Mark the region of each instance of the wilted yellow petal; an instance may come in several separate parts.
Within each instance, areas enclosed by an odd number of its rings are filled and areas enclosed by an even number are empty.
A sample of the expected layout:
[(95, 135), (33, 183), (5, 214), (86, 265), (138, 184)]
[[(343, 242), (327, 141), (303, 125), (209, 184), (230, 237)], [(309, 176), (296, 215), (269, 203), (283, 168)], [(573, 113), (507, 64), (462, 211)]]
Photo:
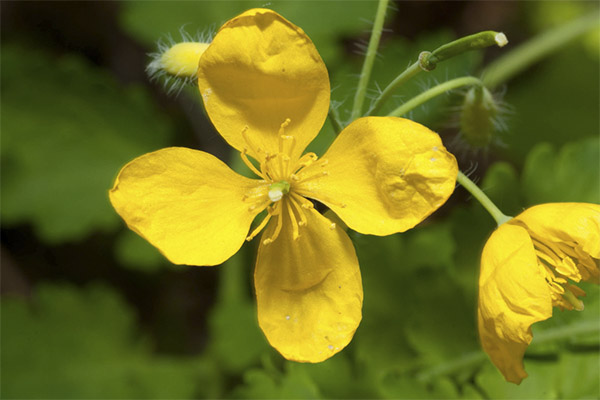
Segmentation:
[(493, 362), (508, 381), (519, 384), (527, 375), (523, 367), (522, 357), (532, 339), (531, 326), (535, 322), (544, 320), (552, 316), (552, 302), (549, 288), (539, 268), (535, 251), (529, 235), (524, 228), (504, 223), (491, 235), (484, 248), (481, 260), (481, 269), (479, 281), (478, 317), (480, 338), (482, 346)]
[[(260, 245), (255, 273), (255, 282), (259, 323), (269, 342), (287, 359), (303, 362), (320, 362), (340, 351), (349, 343), (360, 322), (363, 293), (358, 262), (352, 243), (345, 232), (314, 210), (305, 210), (307, 225), (299, 227), (300, 237), (293, 241), (293, 234), (287, 210), (283, 219), (285, 224), (278, 238), (272, 244)], [(270, 223), (262, 238), (271, 238), (275, 229), (275, 223)]]
[[(289, 124), (285, 129), (285, 134), (295, 136), (295, 149), (291, 153), (293, 159), (299, 156), (311, 140), (316, 136), (323, 124), (329, 109), (330, 89), (327, 70), (315, 47), (307, 35), (302, 30), (273, 11), (265, 9), (252, 9), (228, 21), (218, 32), (211, 45), (203, 55), (199, 65), (198, 84), (208, 114), (215, 127), (231, 146), (239, 150), (248, 147), (248, 153), (259, 160), (263, 160), (265, 151), (273, 154), (279, 151), (279, 131), (282, 124), (289, 118)], [(241, 133), (248, 126), (246, 135), (251, 144), (247, 143)], [(259, 147), (263, 153), (256, 154)]]
[(212, 155), (191, 149), (174, 147), (164, 149), (138, 157), (123, 168), (109, 194), (111, 202), (116, 210), (131, 228), (160, 250), (174, 264), (201, 265), (214, 265), (222, 263), (235, 253), (243, 244), (253, 219), (265, 207), (252, 209), (253, 203), (244, 200), (244, 195), (261, 193), (265, 199), (267, 190), (263, 183), (240, 176)]
[(548, 203), (531, 207), (513, 219), (523, 222), (529, 230), (545, 240), (555, 242), (574, 242), (581, 246), (583, 251), (596, 259), (600, 259), (600, 205), (588, 203)]
[[(367, 117), (356, 120), (342, 131), (320, 162), (314, 163), (299, 174), (301, 181), (296, 187), (302, 194), (320, 201), (332, 209), (351, 228), (364, 234), (386, 235), (407, 230), (415, 226), (442, 205), (454, 190), (458, 169), (454, 156), (446, 151), (438, 135), (422, 125), (406, 119), (391, 117)], [(312, 177), (304, 182), (302, 177)]]

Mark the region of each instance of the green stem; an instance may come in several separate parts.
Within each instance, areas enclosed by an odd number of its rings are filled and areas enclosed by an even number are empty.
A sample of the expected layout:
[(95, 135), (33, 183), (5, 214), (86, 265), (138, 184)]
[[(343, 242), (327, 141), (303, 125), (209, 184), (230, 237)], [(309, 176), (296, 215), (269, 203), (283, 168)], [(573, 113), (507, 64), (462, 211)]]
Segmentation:
[(332, 125), (333, 128), (336, 135), (340, 133), (342, 131), (343, 127), (336, 109), (330, 108), (329, 111), (328, 116), (329, 120)]
[(244, 302), (248, 301), (245, 284), (245, 266), (248, 265), (247, 249), (244, 245), (240, 250), (224, 263), (223, 267), (220, 272), (218, 296), (218, 300), (219, 304)]
[[(483, 362), (487, 357), (486, 353), (480, 350), (464, 354), (457, 358), (425, 370), (417, 375), (417, 379), (422, 382), (427, 382), (439, 376), (450, 375), (458, 371), (474, 367)], [(554, 341), (568, 339), (576, 335), (596, 333), (600, 332), (600, 327), (596, 321), (589, 320), (579, 322), (574, 324), (555, 328), (536, 333), (534, 343), (538, 345)]]
[(436, 97), (449, 91), (464, 86), (482, 85), (481, 81), (475, 77), (461, 77), (445, 82), (427, 90), (411, 99), (394, 110), (388, 116), (400, 117), (435, 97)]
[(383, 104), (386, 102), (393, 92), (397, 90), (400, 86), (415, 76), (423, 70), (428, 71), (434, 70), (437, 64), (448, 59), (468, 51), (479, 49), (495, 45), (502, 47), (507, 43), (506, 36), (500, 32), (492, 31), (485, 31), (464, 37), (443, 45), (431, 52), (424, 51), (419, 55), (419, 60), (411, 65), (391, 82), (382, 92), (373, 105), (367, 115), (372, 115), (378, 112)]
[(371, 36), (362, 69), (360, 78), (354, 100), (354, 103), (351, 116), (351, 122), (362, 114), (362, 109), (368, 84), (379, 44), (389, 0), (379, 0), (378, 7)]
[[(484, 71), (482, 80), (487, 88), (492, 89), (507, 81), (517, 74), (578, 36), (600, 25), (600, 21), (596, 12), (590, 12), (590, 13), (558, 28), (547, 31), (526, 42), (489, 65)], [(573, 60), (576, 68), (577, 60)]]
[(512, 217), (504, 215), (498, 208), (480, 188), (472, 181), (465, 175), (460, 171), (458, 173), (457, 180), (472, 196), (478, 200), (481, 204), (490, 214), (496, 221), (498, 226), (512, 219)]
[(368, 113), (368, 115), (372, 115), (378, 112), (383, 105), (395, 90), (407, 81), (411, 79), (420, 72), (422, 71), (418, 60), (399, 75), (384, 89), (380, 95), (376, 100), (371, 109)]

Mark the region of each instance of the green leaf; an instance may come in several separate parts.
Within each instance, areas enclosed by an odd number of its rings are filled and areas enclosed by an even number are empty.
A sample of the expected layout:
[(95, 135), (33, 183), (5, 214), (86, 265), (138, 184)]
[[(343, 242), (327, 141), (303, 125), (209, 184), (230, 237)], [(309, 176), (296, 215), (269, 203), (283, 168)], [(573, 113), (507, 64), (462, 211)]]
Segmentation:
[(529, 376), (522, 381), (519, 386), (505, 381), (501, 374), (489, 363), (476, 378), (476, 382), (490, 398), (499, 399), (527, 399), (531, 398), (540, 399), (598, 399), (600, 382), (598, 378), (600, 364), (597, 351), (593, 352), (577, 354), (573, 353), (564, 353), (560, 354), (557, 361), (545, 360), (525, 360), (525, 368)]
[(382, 390), (383, 398), (396, 399), (455, 399), (460, 398), (456, 386), (448, 379), (440, 379), (432, 384), (426, 385), (419, 383), (412, 377), (406, 375), (396, 376), (390, 374), (383, 380)]
[(31, 301), (3, 298), (1, 303), (2, 333), (2, 398), (191, 398), (201, 392), (208, 396), (215, 395), (215, 386), (218, 381), (214, 367), (206, 360), (195, 360), (152, 355), (149, 343), (136, 331), (134, 314), (125, 302), (111, 290), (104, 286), (90, 286), (86, 289), (79, 289), (65, 285), (42, 285), (37, 288)]
[(269, 346), (261, 330), (258, 325), (255, 302), (250, 297), (251, 289), (251, 273), (254, 266), (254, 260), (249, 257), (246, 248), (242, 248), (239, 252), (226, 261), (220, 268), (220, 276), (218, 300), (209, 317), (209, 323), (211, 340), (206, 351), (218, 361), (225, 371), (238, 374), (251, 367), (258, 365), (261, 356), (271, 351)]
[(600, 162), (600, 139), (596, 136), (566, 144), (558, 152), (552, 144), (544, 143), (538, 144), (528, 155), (523, 172), (522, 183), (523, 192), (529, 205), (552, 202), (581, 202), (600, 203), (600, 170), (598, 166)]
[(104, 73), (74, 56), (52, 57), (33, 49), (15, 46), (2, 46), (2, 86), (3, 90), (2, 131), (2, 223), (8, 225), (31, 223), (40, 237), (47, 242), (54, 243), (74, 240), (97, 230), (110, 231), (122, 225), (108, 200), (108, 192), (119, 169), (135, 157), (164, 146), (170, 134), (169, 126), (150, 102), (145, 91), (138, 87), (122, 88)]
[(468, 302), (459, 287), (443, 272), (423, 271), (417, 276), (423, 283), (424, 290), (415, 290), (413, 294), (409, 317), (404, 323), (407, 338), (412, 346), (421, 356), (421, 363), (425, 365), (435, 365), (473, 351), (477, 350), (479, 346), (476, 335), (477, 331), (473, 314), (476, 304)]
[(302, 368), (297, 368), (291, 363), (286, 365), (286, 369), (284, 373), (277, 373), (274, 371), (269, 371), (257, 369), (251, 369), (244, 374), (244, 385), (238, 386), (231, 397), (235, 398), (256, 399), (316, 399), (323, 398), (320, 393), (318, 388), (307, 373)]

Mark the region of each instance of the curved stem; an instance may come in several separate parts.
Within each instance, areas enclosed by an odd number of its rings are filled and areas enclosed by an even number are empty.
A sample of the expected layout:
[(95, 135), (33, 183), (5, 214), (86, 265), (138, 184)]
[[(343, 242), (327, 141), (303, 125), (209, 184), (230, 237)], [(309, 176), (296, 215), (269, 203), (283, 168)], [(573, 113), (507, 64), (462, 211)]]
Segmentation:
[(477, 199), (480, 203), (490, 214), (495, 220), (498, 226), (512, 219), (512, 217), (504, 215), (498, 208), (480, 188), (472, 181), (465, 175), (460, 171), (458, 173), (457, 180), (473, 197)]
[(388, 116), (400, 117), (435, 97), (457, 88), (464, 86), (482, 85), (482, 83), (477, 77), (461, 77), (445, 82), (427, 90), (411, 99), (394, 110)]
[[(578, 36), (600, 25), (597, 12), (592, 12), (586, 15), (560, 27), (548, 31), (541, 34), (526, 42), (489, 65), (484, 71), (482, 78), (485, 86), (492, 89), (508, 80), (520, 72)], [(574, 60), (575, 67), (578, 60)]]
[(355, 95), (353, 107), (351, 115), (351, 122), (361, 115), (365, 96), (373, 65), (380, 39), (387, 9), (388, 0), (379, 0), (378, 7), (371, 36), (369, 43), (356, 93)]
[(381, 107), (388, 99), (391, 95), (396, 89), (422, 71), (420, 67), (419, 62), (417, 61), (409, 67), (398, 76), (387, 86), (376, 100), (372, 107), (366, 115), (372, 115), (379, 111)]
[(383, 104), (386, 102), (393, 92), (397, 90), (400, 86), (423, 70), (428, 71), (432, 71), (438, 63), (471, 50), (480, 49), (494, 45), (501, 47), (508, 43), (506, 37), (503, 33), (494, 31), (485, 31), (463, 37), (443, 45), (431, 52), (424, 51), (420, 55), (418, 61), (412, 64), (392, 81), (381, 93), (367, 114), (372, 115), (378, 112)]

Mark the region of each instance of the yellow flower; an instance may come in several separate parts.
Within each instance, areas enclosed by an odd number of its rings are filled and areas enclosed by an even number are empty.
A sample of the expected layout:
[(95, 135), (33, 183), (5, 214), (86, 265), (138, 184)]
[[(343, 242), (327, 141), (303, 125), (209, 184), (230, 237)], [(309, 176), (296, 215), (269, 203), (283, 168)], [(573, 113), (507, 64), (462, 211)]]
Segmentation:
[[(344, 230), (317, 212), (309, 198), (319, 201), (331, 209), (352, 229), (365, 234), (386, 235), (412, 228), (445, 202), (454, 189), (457, 170), (455, 158), (444, 148), (437, 134), (410, 120), (388, 117), (359, 118), (343, 130), (323, 157), (303, 152), (322, 127), (328, 113), (330, 90), (327, 70), (314, 45), (303, 31), (270, 9), (252, 9), (225, 23), (199, 61), (198, 82), (208, 115), (223, 138), (240, 153), (247, 166), (255, 172), (259, 179), (251, 179), (238, 175), (209, 153), (183, 148), (167, 148), (136, 158), (122, 169), (110, 194), (111, 203), (131, 228), (159, 249), (172, 263), (194, 265), (217, 265), (228, 259), (247, 241), (262, 232), (255, 271), (255, 284), (259, 323), (269, 342), (287, 359), (306, 362), (318, 362), (329, 358), (348, 344), (360, 322), (363, 296), (359, 266), (352, 243)], [(252, 222), (263, 209), (268, 213), (254, 231), (248, 234)], [(256, 160), (257, 167), (249, 161), (248, 155)]]
[(519, 384), (527, 375), (523, 367), (522, 357), (532, 339), (531, 324), (552, 317), (552, 307), (582, 310), (584, 305), (578, 297), (584, 296), (585, 292), (569, 282), (589, 281), (599, 284), (600, 234), (600, 205), (581, 203), (552, 203), (532, 207), (501, 226), (491, 235), (483, 250), (479, 282), (478, 321), (480, 338), (484, 349), (507, 380)]

